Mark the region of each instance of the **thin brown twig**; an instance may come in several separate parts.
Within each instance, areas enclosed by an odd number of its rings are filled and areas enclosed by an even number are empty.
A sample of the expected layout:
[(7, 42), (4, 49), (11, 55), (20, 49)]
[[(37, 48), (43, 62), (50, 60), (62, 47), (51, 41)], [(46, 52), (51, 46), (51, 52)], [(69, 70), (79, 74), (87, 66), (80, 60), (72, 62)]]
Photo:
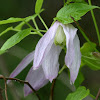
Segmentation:
[(7, 92), (7, 88), (6, 79), (3, 75), (0, 75), (0, 79), (4, 79), (5, 83), (5, 94), (6, 100), (8, 100)]
[[(40, 98), (36, 91), (35, 90), (30, 84), (30, 83), (16, 78), (11, 78), (5, 77), (5, 79), (4, 78), (4, 76), (0, 75), (0, 79), (1, 79), (8, 80), (13, 80), (17, 81), (21, 83), (23, 83), (29, 86), (38, 98), (40, 100)], [(5, 84), (5, 86), (6, 86), (6, 85)], [(5, 88), (5, 90), (6, 90), (6, 89)], [(6, 100), (7, 100), (7, 99), (6, 98)]]
[(53, 82), (54, 83), (52, 83), (50, 96), (50, 100), (53, 100), (54, 94), (54, 88), (56, 80), (55, 78)]
[(100, 87), (98, 92), (95, 100), (99, 100), (98, 99), (100, 95)]

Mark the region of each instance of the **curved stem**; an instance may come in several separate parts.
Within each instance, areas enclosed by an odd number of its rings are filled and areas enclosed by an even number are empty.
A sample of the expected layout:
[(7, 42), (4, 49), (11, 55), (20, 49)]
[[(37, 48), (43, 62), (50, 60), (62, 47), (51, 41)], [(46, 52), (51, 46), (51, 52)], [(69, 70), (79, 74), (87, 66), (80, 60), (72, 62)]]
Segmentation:
[(65, 68), (67, 68), (65, 64), (63, 66), (58, 73), (59, 74), (61, 74)]
[[(91, 13), (94, 24), (96, 31), (99, 43), (99, 47), (100, 45), (100, 35), (99, 31), (95, 17), (93, 10), (91, 10)], [(91, 1), (92, 0), (88, 0), (90, 6), (91, 4), (92, 6)]]

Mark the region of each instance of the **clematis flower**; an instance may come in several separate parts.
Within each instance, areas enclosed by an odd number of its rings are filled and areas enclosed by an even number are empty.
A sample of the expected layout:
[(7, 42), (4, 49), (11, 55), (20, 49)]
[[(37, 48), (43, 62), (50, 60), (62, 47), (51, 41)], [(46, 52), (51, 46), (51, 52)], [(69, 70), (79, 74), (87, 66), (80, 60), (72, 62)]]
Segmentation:
[(80, 44), (79, 39), (76, 33), (77, 31), (77, 29), (73, 27), (74, 26), (70, 24), (64, 25), (57, 21), (49, 28), (49, 29), (42, 38), (41, 38), (36, 46), (34, 57), (33, 68), (34, 70), (40, 68), (42, 66), (46, 79), (50, 80), (52, 83), (52, 80), (56, 78), (58, 74), (59, 69), (59, 65), (58, 58), (59, 60), (59, 55), (62, 49), (60, 45), (64, 44), (66, 41), (66, 49), (67, 47), (66, 51), (65, 62), (66, 66), (70, 69), (70, 82), (73, 83), (74, 83), (74, 82), (77, 77), (79, 69), (81, 62), (81, 61)]
[[(26, 77), (25, 81), (28, 81), (35, 90), (38, 90), (49, 82), (48, 78), (47, 80), (46, 78), (43, 71), (42, 67), (38, 68), (40, 69), (35, 70), (34, 71), (32, 67), (31, 67)], [(10, 75), (9, 77), (12, 78), (16, 77), (22, 70), (26, 68), (29, 63), (32, 62), (33, 58), (34, 60), (34, 51), (32, 52), (25, 57), (16, 68)], [(27, 95), (33, 92), (30, 88), (30, 87), (25, 84), (24, 87), (24, 96), (28, 96)], [(10, 81), (7, 81), (8, 84)]]
[[(70, 69), (70, 82), (73, 83), (77, 77), (81, 61), (80, 44), (79, 39), (76, 33), (77, 31), (78, 30), (71, 25), (72, 24), (64, 25), (59, 22), (57, 20), (49, 29), (42, 38), (41, 38), (36, 46), (35, 53), (34, 51), (27, 55), (21, 62), (17, 67), (11, 74), (10, 77), (15, 77), (29, 64), (33, 59), (33, 67), (30, 69), (26, 78), (26, 82), (27, 80), (36, 91), (45, 85), (50, 81), (50, 82), (57, 77), (59, 69), (59, 63), (58, 61), (60, 53), (62, 49), (62, 46), (60, 45), (66, 45), (66, 51), (65, 62), (66, 66)], [(24, 85), (24, 90), (25, 96), (26, 96), (32, 92), (30, 88), (26, 85)]]

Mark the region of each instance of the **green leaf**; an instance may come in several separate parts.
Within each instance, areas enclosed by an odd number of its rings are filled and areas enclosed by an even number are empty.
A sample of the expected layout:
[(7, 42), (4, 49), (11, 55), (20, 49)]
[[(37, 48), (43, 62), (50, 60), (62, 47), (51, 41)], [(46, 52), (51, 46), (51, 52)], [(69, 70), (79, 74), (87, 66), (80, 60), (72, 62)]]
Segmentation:
[(2, 50), (0, 50), (0, 51), (0, 55), (4, 53), (6, 52)]
[(66, 100), (81, 100), (85, 98), (85, 97), (89, 95), (90, 92), (88, 88), (87, 91), (85, 87), (82, 86), (80, 87), (73, 93), (71, 93), (67, 96)]
[(83, 65), (86, 65), (93, 70), (100, 70), (100, 53), (98, 52), (94, 52), (96, 47), (96, 44), (94, 43), (90, 43), (92, 44), (92, 48), (91, 45), (87, 42), (85, 43), (84, 44), (81, 48), (80, 51), (81, 49), (82, 56), (81, 60), (82, 60)]
[[(90, 43), (87, 42), (85, 43), (84, 44), (81, 48), (80, 50), (83, 56), (84, 55), (86, 54), (86, 55), (91, 52), (95, 51), (96, 45), (95, 43), (91, 42), (91, 44), (90, 46), (90, 44)], [(91, 48), (91, 45), (93, 45), (92, 46)]]
[(43, 2), (43, 0), (37, 0), (35, 6), (35, 13), (39, 13), (41, 9)]
[(10, 48), (21, 41), (23, 39), (30, 34), (31, 31), (29, 27), (28, 29), (25, 29), (17, 33), (8, 39), (1, 48), (1, 51), (4, 51)]
[(82, 55), (82, 60), (85, 64), (86, 65), (93, 70), (100, 70), (100, 58), (94, 56), (92, 52), (90, 53), (89, 53), (86, 55)]
[(9, 18), (10, 19), (0, 21), (0, 25), (3, 24), (13, 23), (17, 22), (22, 21), (25, 19), (23, 18), (14, 18), (13, 17)]
[[(34, 15), (27, 17), (26, 17), (24, 21), (17, 25), (14, 29), (17, 30), (21, 30), (25, 23), (25, 22), (29, 22), (31, 20), (35, 19), (38, 15), (38, 14), (34, 14)], [(40, 13), (45, 10), (43, 8), (42, 11), (41, 9), (39, 13)]]
[(28, 22), (33, 19), (38, 15), (36, 14), (33, 15), (28, 17), (26, 17), (24, 21), (17, 25), (14, 29), (19, 30), (21, 30), (23, 26), (25, 23), (26, 22)]
[(92, 6), (87, 4), (81, 3), (70, 3), (70, 4), (65, 6), (59, 10), (56, 16), (56, 18), (54, 18), (54, 19), (59, 21), (64, 24), (66, 24), (74, 22), (72, 18), (71, 18), (72, 16), (75, 20), (76, 21), (80, 20), (82, 16), (83, 16), (89, 11), (96, 8), (100, 8), (97, 6)]

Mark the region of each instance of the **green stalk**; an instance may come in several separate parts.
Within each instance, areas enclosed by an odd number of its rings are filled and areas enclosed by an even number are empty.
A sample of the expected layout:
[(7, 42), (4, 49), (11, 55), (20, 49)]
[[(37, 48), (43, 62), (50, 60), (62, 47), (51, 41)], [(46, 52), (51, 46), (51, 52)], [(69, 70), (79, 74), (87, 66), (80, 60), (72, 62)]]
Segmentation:
[[(37, 23), (36, 22), (34, 18), (33, 21), (33, 22), (36, 28), (36, 30), (39, 30)], [(38, 34), (43, 34), (39, 31), (38, 31)]]
[[(93, 10), (91, 10), (91, 13), (94, 24), (96, 31), (99, 43), (100, 46), (100, 35), (99, 31), (95, 17)], [(88, 0), (90, 6), (91, 4), (92, 6), (91, 1), (92, 0)]]
[(96, 98), (94, 95), (90, 94), (88, 95), (94, 99)]
[(36, 31), (38, 35), (43, 36), (43, 34), (39, 33), (38, 32), (38, 31), (31, 26), (28, 22), (24, 21), (26, 25), (27, 24), (35, 33)]
[(43, 24), (46, 29), (47, 31), (48, 29), (48, 28), (44, 21), (40, 15), (38, 15), (39, 18)]
[(60, 73), (64, 72), (62, 71), (68, 67), (64, 64), (63, 66), (58, 73), (58, 74), (62, 74)]

